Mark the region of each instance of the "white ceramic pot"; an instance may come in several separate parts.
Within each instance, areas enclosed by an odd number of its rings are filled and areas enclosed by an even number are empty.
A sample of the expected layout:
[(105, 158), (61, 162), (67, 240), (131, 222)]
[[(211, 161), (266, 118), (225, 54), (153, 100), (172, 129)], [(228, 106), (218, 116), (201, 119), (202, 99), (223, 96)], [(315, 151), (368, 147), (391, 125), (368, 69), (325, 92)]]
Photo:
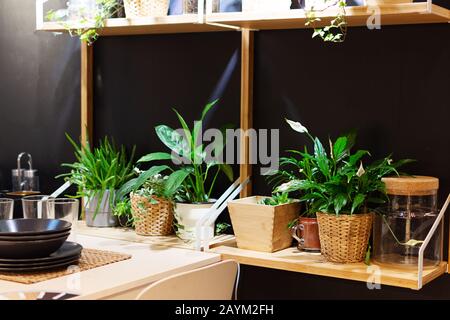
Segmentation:
[(275, 0), (277, 1), (271, 0), (243, 0), (242, 5), (242, 12), (256, 12), (265, 11), (269, 12), (280, 11), (289, 11), (291, 6), (291, 0)]
[[(214, 204), (215, 201), (211, 201), (213, 202), (202, 204), (176, 203), (174, 213), (177, 224), (183, 227), (178, 227), (177, 235), (182, 239), (192, 241), (196, 239), (196, 226), (198, 221), (208, 213), (210, 209)], [(202, 239), (210, 239), (214, 237), (215, 221), (212, 221), (209, 225), (204, 227), (201, 231)]]

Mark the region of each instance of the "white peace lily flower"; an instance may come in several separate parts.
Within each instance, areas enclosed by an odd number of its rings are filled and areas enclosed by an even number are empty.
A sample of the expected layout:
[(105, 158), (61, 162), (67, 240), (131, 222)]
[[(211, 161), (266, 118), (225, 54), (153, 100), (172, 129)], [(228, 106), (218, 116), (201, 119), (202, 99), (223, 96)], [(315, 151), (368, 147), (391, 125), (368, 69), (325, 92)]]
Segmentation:
[(361, 177), (365, 172), (365, 170), (364, 170), (362, 162), (361, 161), (360, 166), (356, 174), (357, 174), (358, 177)]
[(297, 132), (302, 133), (308, 132), (307, 128), (303, 126), (300, 122), (296, 122), (288, 119), (286, 119), (286, 122), (290, 125), (293, 130)]
[(288, 190), (290, 186), (291, 182), (286, 182), (288, 183), (285, 183), (281, 185), (277, 188), (277, 191), (282, 192), (284, 192)]
[(393, 163), (393, 159), (388, 159), (387, 163), (389, 164), (387, 165), (391, 165)]

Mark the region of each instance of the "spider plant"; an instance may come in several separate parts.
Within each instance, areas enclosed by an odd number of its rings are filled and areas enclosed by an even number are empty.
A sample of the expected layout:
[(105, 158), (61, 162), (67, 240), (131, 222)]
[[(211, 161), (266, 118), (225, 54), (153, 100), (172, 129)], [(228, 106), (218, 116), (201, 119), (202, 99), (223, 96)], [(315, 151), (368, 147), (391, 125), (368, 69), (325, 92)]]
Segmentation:
[[(84, 145), (79, 145), (66, 133), (67, 138), (74, 148), (77, 161), (73, 163), (64, 163), (62, 166), (70, 169), (70, 172), (58, 176), (55, 178), (63, 178), (78, 187), (77, 194), (73, 197), (91, 199), (96, 196), (101, 200), (108, 191), (113, 192), (122, 186), (134, 175), (133, 170), (133, 161), (135, 148), (134, 146), (129, 160), (124, 146), (117, 148), (113, 140), (111, 143), (107, 137), (101, 140), (98, 147), (92, 148), (88, 140)], [(94, 220), (100, 208), (101, 201), (98, 202), (94, 215)], [(115, 200), (114, 196), (109, 198), (112, 205)]]

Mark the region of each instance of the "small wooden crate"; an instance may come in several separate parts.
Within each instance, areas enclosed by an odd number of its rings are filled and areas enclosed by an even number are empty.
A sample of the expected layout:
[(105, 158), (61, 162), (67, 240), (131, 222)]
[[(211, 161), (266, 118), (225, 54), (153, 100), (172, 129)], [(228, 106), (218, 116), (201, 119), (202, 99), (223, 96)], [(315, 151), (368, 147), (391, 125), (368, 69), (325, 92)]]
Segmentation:
[(252, 250), (266, 252), (275, 252), (290, 247), (292, 243), (292, 238), (288, 226), (290, 222), (298, 217), (300, 209), (299, 201), (288, 204), (273, 206), (258, 204), (260, 201), (267, 197), (255, 196), (228, 202), (228, 207), (232, 223), (236, 238), (237, 246), (242, 249)]

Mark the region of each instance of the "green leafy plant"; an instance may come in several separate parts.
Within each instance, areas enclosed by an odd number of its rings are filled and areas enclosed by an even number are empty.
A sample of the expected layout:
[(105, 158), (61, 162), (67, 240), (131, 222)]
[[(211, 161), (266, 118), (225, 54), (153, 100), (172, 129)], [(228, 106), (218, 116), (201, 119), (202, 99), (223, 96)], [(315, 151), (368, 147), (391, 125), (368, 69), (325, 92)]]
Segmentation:
[(312, 37), (320, 37), (323, 41), (328, 42), (344, 42), (346, 37), (347, 31), (347, 25), (345, 8), (346, 6), (346, 0), (319, 0), (318, 3), (324, 3), (325, 7), (320, 9), (316, 9), (312, 5), (311, 8), (305, 9), (306, 19), (305, 25), (313, 27), (323, 20), (317, 16), (317, 12), (321, 12), (333, 7), (337, 8), (337, 13), (335, 17), (331, 20), (329, 25), (322, 27), (315, 27)]
[(230, 224), (223, 222), (221, 223), (217, 223), (216, 226), (215, 231), (215, 235), (220, 235), (225, 233), (227, 229), (228, 229), (232, 226)]
[(290, 198), (289, 197), (289, 193), (283, 192), (285, 193), (276, 193), (269, 197), (263, 199), (258, 202), (260, 204), (272, 206), (274, 206), (291, 203), (294, 200)]
[(144, 172), (136, 168), (135, 171), (139, 177), (131, 179), (120, 188), (117, 193), (118, 202), (113, 213), (119, 217), (126, 217), (129, 225), (134, 225), (135, 219), (132, 214), (129, 193), (132, 192), (139, 196), (145, 197), (152, 204), (158, 204), (158, 199), (164, 199), (169, 201), (173, 201), (178, 190), (173, 190), (172, 194), (167, 191), (167, 183), (169, 177), (158, 173), (153, 176), (149, 177), (141, 184), (140, 179), (141, 176)]
[(130, 199), (127, 197), (119, 201), (118, 201), (114, 207), (113, 212), (113, 213), (117, 218), (118, 216), (119, 223), (124, 227), (133, 227), (134, 225), (134, 220), (133, 216), (131, 212), (131, 203)]
[(99, 35), (98, 30), (105, 26), (105, 20), (113, 17), (123, 9), (123, 2), (116, 0), (96, 0), (96, 4), (97, 4), (95, 12), (83, 12), (79, 20), (75, 21), (64, 21), (63, 18), (59, 17), (54, 10), (50, 10), (46, 15), (46, 19), (49, 21), (55, 21), (59, 23), (68, 31), (71, 36), (78, 36), (82, 42), (83, 41), (91, 45), (98, 39)]
[(300, 201), (306, 204), (307, 213), (313, 215), (317, 212), (321, 212), (339, 215), (344, 214), (365, 213), (387, 201), (385, 186), (381, 179), (382, 177), (400, 173), (396, 170), (401, 166), (414, 160), (406, 159), (394, 162), (390, 156), (364, 166), (362, 161), (364, 157), (370, 155), (367, 150), (359, 150), (352, 154), (351, 150), (355, 142), (356, 135), (353, 133), (339, 137), (335, 142), (329, 140), (329, 148), (328, 153), (319, 138), (312, 136), (305, 127), (298, 122), (287, 120), (292, 129), (300, 133), (306, 134), (312, 141), (314, 152), (310, 154), (306, 145), (303, 151), (290, 150), (293, 156), (281, 160), (282, 165), (294, 165), (295, 172), (280, 170), (275, 174), (275, 178), (280, 184), (284, 179), (288, 181), (276, 187), (275, 192), (289, 192), (301, 191)]
[[(158, 152), (149, 154), (141, 158), (137, 164), (150, 163), (157, 161), (166, 161), (170, 160), (176, 164), (176, 170), (167, 165), (163, 165), (153, 166), (149, 169), (141, 173), (139, 177), (129, 182), (123, 189), (121, 195), (138, 189), (151, 177), (164, 171), (168, 171), (170, 174), (165, 184), (163, 196), (167, 197), (175, 195), (176, 200), (180, 202), (199, 203), (204, 203), (209, 201), (216, 182), (217, 178), (220, 173), (224, 173), (231, 182), (233, 179), (233, 172), (230, 165), (213, 160), (208, 160), (205, 150), (205, 146), (201, 141), (201, 133), (204, 120), (207, 114), (217, 102), (217, 100), (206, 105), (201, 115), (200, 120), (196, 121), (192, 129), (189, 127), (183, 117), (174, 109), (181, 126), (183, 134), (165, 125), (160, 125), (155, 128), (157, 136), (166, 147), (170, 149), (171, 153), (165, 152)], [(223, 150), (226, 144), (222, 141), (215, 141), (214, 152), (217, 157)]]
[[(55, 178), (62, 178), (77, 186), (78, 190), (75, 198), (80, 198), (85, 197), (91, 200), (95, 195), (102, 199), (107, 191), (114, 191), (118, 189), (128, 181), (134, 174), (132, 170), (135, 147), (133, 147), (132, 154), (128, 161), (126, 150), (124, 146), (117, 148), (113, 140), (111, 143), (107, 137), (101, 140), (98, 147), (92, 148), (88, 140), (83, 145), (79, 145), (66, 133), (67, 138), (74, 148), (77, 161), (73, 163), (65, 163), (61, 166), (71, 169), (70, 173), (61, 174)], [(101, 201), (98, 202), (95, 212), (94, 219), (100, 207)], [(115, 203), (115, 197), (110, 197), (111, 204)]]

